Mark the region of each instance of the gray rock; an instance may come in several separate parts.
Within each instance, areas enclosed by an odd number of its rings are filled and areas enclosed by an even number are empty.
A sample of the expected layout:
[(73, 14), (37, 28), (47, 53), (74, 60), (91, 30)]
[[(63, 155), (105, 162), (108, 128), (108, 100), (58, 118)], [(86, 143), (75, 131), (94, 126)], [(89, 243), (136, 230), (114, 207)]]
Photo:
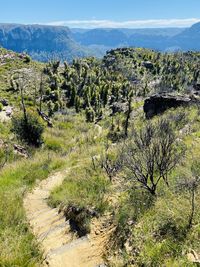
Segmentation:
[(4, 106), (8, 106), (8, 100), (4, 99), (0, 99), (0, 103)]
[(147, 119), (149, 119), (156, 115), (160, 114), (167, 110), (168, 109), (172, 108), (176, 108), (180, 106), (187, 106), (193, 103), (194, 101), (195, 100), (191, 97), (183, 95), (173, 95), (164, 93), (162, 94), (156, 94), (152, 96), (151, 96), (145, 100), (143, 108), (144, 111)]

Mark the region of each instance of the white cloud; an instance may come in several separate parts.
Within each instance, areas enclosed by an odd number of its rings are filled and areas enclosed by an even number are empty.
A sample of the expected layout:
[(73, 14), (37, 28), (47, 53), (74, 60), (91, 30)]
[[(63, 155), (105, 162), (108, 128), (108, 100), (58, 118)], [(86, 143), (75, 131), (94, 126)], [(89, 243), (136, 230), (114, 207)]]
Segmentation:
[(124, 21), (118, 22), (120, 21), (102, 20), (95, 20), (97, 19), (89, 20), (76, 20), (58, 21), (46, 23), (46, 25), (64, 26), (68, 26), (72, 28), (125, 28), (152, 28), (173, 27), (187, 27), (198, 22), (200, 22), (200, 19), (196, 18), (190, 18), (186, 19), (162, 19), (140, 20), (134, 20)]

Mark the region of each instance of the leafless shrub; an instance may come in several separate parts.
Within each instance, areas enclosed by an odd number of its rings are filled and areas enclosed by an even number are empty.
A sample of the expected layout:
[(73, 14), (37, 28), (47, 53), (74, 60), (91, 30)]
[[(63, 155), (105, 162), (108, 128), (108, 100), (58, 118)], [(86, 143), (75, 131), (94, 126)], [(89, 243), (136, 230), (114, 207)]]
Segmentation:
[(138, 131), (134, 131), (132, 137), (125, 145), (124, 151), (122, 151), (124, 162), (125, 169), (128, 171), (128, 177), (135, 182), (140, 184), (144, 188), (149, 191), (152, 195), (156, 195), (157, 186), (162, 178), (168, 186), (168, 175), (171, 170), (173, 170), (178, 163), (181, 159), (184, 153), (184, 149), (183, 146), (178, 145), (178, 142), (175, 133), (171, 124), (168, 119), (161, 119), (156, 123), (150, 122), (142, 129)]
[(192, 226), (195, 213), (195, 197), (198, 187), (199, 189), (200, 183), (200, 173), (199, 164), (198, 162), (194, 162), (191, 169), (192, 173), (192, 177), (183, 178), (178, 181), (176, 187), (176, 191), (185, 191), (189, 192), (190, 196), (191, 208), (189, 217), (188, 222), (188, 228), (190, 229)]
[(105, 150), (101, 155), (99, 160), (98, 161), (99, 166), (105, 171), (111, 182), (113, 179), (120, 170), (121, 170), (122, 166), (122, 158), (120, 153), (116, 154), (118, 155), (112, 155), (114, 154), (110, 153), (110, 149), (108, 144), (106, 144)]

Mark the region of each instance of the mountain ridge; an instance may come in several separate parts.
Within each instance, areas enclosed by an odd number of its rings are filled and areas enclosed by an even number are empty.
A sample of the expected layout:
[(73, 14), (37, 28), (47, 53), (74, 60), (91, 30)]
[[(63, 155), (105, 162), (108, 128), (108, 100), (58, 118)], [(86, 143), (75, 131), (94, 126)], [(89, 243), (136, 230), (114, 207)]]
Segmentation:
[(200, 23), (196, 23), (189, 28), (170, 28), (130, 29), (116, 29), (112, 28), (104, 29), (71, 29), (65, 26), (53, 26), (37, 24), (29, 25), (18, 24), (0, 23), (0, 46), (13, 51), (22, 53), (25, 52), (29, 54), (33, 59), (41, 61), (46, 61), (54, 59), (71, 61), (75, 58), (80, 58), (90, 56), (102, 57), (107, 52), (105, 51), (121, 47), (143, 47), (165, 52), (170, 51), (183, 50), (181, 51), (193, 50), (197, 51), (200, 50)]
[(66, 60), (70, 60), (75, 57), (83, 57), (88, 55), (87, 49), (83, 47), (71, 38), (70, 34), (70, 30), (68, 27), (60, 26), (36, 25), (8, 24), (0, 24), (0, 45), (5, 48), (17, 52), (26, 52), (31, 55), (34, 59), (42, 61), (46, 61), (52, 58), (55, 52), (55, 57), (59, 59), (63, 58)]

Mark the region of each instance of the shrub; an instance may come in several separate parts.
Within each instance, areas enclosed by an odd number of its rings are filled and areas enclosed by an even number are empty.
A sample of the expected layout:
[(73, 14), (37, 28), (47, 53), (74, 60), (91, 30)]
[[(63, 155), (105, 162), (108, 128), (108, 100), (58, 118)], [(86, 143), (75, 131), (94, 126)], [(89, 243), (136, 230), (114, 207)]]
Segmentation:
[(167, 119), (159, 119), (156, 124), (151, 122), (150, 122), (143, 128), (139, 132), (134, 131), (130, 141), (125, 145), (125, 151), (123, 147), (122, 153), (124, 156), (124, 163), (125, 167), (128, 171), (128, 176), (133, 180), (134, 184), (138, 184), (144, 188), (153, 195), (157, 195), (156, 194), (157, 187), (162, 179), (168, 186), (168, 175), (176, 166), (181, 160), (184, 155), (185, 150), (183, 146), (181, 146), (180, 142), (181, 141), (177, 142), (177, 138), (170, 121)]
[(86, 121), (89, 122), (94, 122), (95, 118), (95, 113), (93, 109), (88, 107), (87, 106), (85, 113), (86, 111)]
[(44, 129), (43, 125), (40, 121), (39, 117), (34, 113), (32, 112), (28, 112), (27, 114), (27, 118), (25, 118), (23, 114), (20, 114), (12, 118), (12, 130), (20, 140), (28, 144), (33, 146), (38, 147), (42, 144), (42, 136)]
[(29, 55), (25, 55), (24, 60), (25, 63), (30, 63), (31, 61), (31, 57)]

